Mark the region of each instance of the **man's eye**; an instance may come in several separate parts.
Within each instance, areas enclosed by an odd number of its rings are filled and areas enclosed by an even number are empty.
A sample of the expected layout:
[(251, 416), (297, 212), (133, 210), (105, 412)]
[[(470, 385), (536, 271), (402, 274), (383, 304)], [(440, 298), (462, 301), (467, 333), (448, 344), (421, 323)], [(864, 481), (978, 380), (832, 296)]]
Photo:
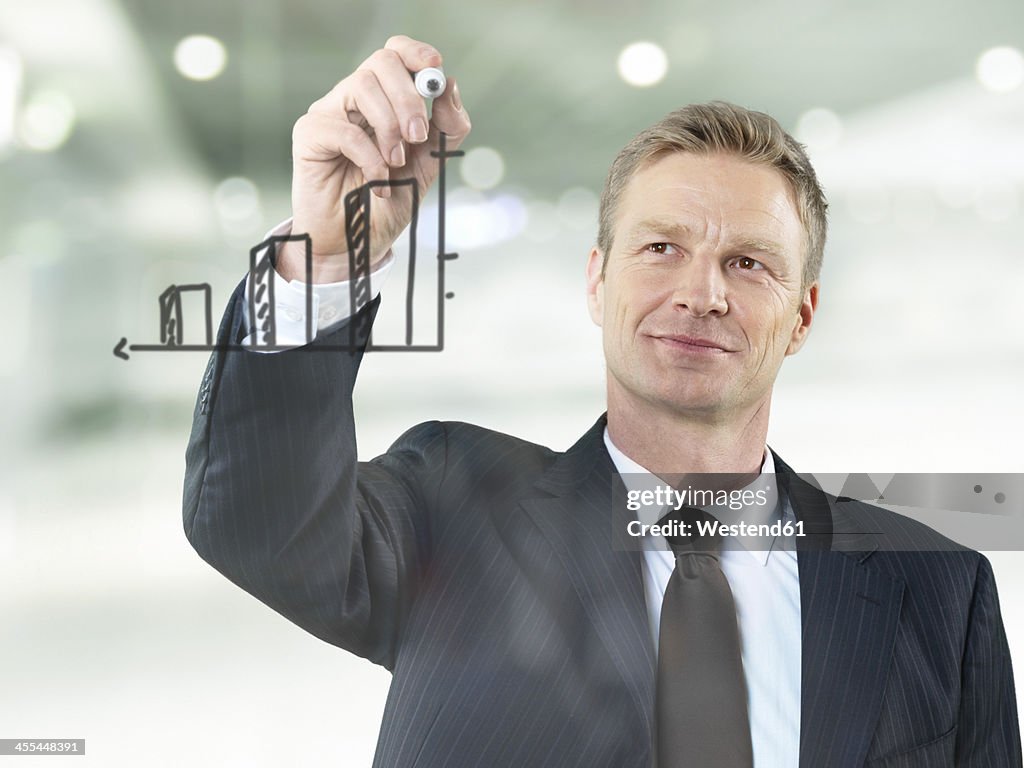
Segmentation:
[(750, 257), (743, 256), (738, 258), (735, 263), (740, 269), (747, 270), (754, 270), (763, 268), (760, 262)]
[(667, 254), (672, 245), (664, 242), (660, 242), (647, 245), (648, 251), (656, 254), (663, 255)]

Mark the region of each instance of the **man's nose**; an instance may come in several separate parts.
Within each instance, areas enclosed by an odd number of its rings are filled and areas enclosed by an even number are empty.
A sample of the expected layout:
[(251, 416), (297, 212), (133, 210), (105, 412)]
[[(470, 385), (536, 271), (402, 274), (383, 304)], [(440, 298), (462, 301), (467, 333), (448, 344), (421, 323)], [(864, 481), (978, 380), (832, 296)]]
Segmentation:
[(725, 281), (720, 266), (714, 259), (694, 257), (681, 264), (672, 278), (675, 282), (672, 298), (672, 302), (675, 307), (685, 310), (697, 317), (713, 314), (721, 315), (726, 313), (728, 309)]

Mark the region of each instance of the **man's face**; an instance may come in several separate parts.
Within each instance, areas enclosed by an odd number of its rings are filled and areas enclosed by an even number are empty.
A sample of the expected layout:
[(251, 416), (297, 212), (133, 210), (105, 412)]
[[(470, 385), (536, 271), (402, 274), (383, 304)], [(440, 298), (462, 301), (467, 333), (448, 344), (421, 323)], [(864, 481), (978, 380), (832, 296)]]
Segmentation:
[(783, 358), (803, 346), (817, 302), (817, 284), (801, 290), (805, 235), (789, 185), (778, 171), (728, 154), (700, 155), (676, 152), (660, 157), (633, 175), (621, 197), (614, 228), (614, 239), (603, 278), (601, 274), (603, 254), (594, 248), (587, 264), (588, 303), (593, 321), (601, 326), (608, 373), (609, 407), (647, 407), (723, 420), (765, 406)]

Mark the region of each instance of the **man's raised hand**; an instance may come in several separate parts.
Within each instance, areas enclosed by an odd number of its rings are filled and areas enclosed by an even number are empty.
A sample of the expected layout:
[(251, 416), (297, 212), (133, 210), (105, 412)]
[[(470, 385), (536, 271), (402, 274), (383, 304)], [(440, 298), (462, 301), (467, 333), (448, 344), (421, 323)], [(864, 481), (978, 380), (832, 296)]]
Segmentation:
[[(299, 118), (293, 129), (293, 177), (292, 182), (293, 234), (308, 233), (312, 239), (314, 283), (332, 282), (348, 279), (348, 265), (344, 209), (344, 195), (370, 181), (414, 178), (422, 200), (438, 172), (439, 161), (429, 153), (438, 149), (440, 132), (447, 134), (447, 148), (456, 149), (471, 129), (469, 117), (462, 105), (455, 79), (449, 76), (445, 92), (434, 100), (429, 122), (425, 101), (417, 92), (411, 75), (422, 68), (442, 66), (442, 55), (430, 45), (404, 36), (394, 36)], [(411, 193), (404, 187), (375, 187), (370, 222), (371, 269), (382, 258), (411, 220)], [(280, 252), (276, 269), (287, 279), (304, 279), (304, 252), (292, 244)]]

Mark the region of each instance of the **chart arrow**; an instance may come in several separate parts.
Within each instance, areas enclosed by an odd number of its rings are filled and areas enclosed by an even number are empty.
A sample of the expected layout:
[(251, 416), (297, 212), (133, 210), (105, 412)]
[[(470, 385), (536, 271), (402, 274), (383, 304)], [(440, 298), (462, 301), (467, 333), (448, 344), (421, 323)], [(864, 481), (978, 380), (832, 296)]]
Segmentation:
[(129, 355), (123, 350), (127, 343), (127, 339), (123, 337), (113, 349), (113, 354), (118, 357), (124, 360), (129, 360)]

